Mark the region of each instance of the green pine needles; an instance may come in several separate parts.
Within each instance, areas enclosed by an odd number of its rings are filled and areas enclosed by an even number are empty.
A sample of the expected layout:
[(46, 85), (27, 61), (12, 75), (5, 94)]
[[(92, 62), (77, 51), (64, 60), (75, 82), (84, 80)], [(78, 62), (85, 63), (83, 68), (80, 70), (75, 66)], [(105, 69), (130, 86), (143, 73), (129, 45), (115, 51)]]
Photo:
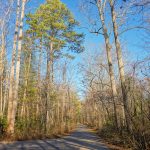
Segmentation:
[(39, 7), (34, 14), (29, 13), (27, 16), (27, 22), (29, 26), (28, 32), (33, 33), (38, 38), (40, 38), (47, 43), (48, 46), (50, 42), (53, 43), (53, 51), (58, 51), (60, 55), (60, 49), (61, 51), (64, 47), (73, 52), (79, 53), (83, 51), (84, 49), (84, 47), (82, 45), (84, 39), (84, 35), (77, 32), (76, 29), (79, 25), (79, 22), (76, 21), (73, 16), (69, 9), (67, 8), (65, 4), (64, 4), (59, 0), (47, 0), (47, 2)]

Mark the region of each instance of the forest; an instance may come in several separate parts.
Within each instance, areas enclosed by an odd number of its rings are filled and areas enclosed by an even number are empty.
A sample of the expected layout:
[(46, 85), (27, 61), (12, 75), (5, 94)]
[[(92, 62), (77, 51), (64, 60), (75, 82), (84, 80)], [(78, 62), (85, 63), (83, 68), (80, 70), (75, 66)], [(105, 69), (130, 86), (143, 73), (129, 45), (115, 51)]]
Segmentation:
[(84, 125), (95, 130), (97, 135), (111, 144), (118, 145), (125, 149), (150, 150), (150, 0), (69, 0), (1, 0), (0, 3), (0, 98), (0, 141), (32, 140), (35, 139), (55, 138), (56, 136), (70, 133), (80, 125)]

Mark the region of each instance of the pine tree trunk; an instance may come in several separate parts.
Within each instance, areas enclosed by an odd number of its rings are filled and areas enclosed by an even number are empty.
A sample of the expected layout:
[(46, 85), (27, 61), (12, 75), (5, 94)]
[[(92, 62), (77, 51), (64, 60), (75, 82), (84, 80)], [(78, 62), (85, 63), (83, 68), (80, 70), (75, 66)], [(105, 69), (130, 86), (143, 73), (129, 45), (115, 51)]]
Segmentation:
[(39, 111), (39, 107), (41, 103), (42, 94), (41, 91), (41, 71), (42, 57), (42, 38), (40, 41), (40, 50), (39, 51), (41, 52), (39, 52), (38, 67), (38, 76), (37, 80), (38, 78), (37, 83), (37, 92), (38, 90), (37, 97), (37, 104), (36, 108), (37, 108), (36, 112), (36, 116), (37, 118), (40, 113)]
[(46, 107), (45, 105), (46, 109), (45, 108), (46, 112), (45, 117), (46, 117), (45, 124), (46, 122), (45, 127), (45, 132), (47, 133), (49, 125), (49, 119), (50, 121), (49, 115), (50, 117), (49, 113), (49, 109), (48, 109), (50, 102), (50, 88), (52, 81), (51, 75), (49, 74), (51, 74), (52, 64), (52, 58), (53, 44), (54, 43), (50, 42), (49, 45), (50, 46), (48, 51), (47, 54), (47, 68), (46, 83), (47, 91), (46, 96), (47, 94), (46, 101)]

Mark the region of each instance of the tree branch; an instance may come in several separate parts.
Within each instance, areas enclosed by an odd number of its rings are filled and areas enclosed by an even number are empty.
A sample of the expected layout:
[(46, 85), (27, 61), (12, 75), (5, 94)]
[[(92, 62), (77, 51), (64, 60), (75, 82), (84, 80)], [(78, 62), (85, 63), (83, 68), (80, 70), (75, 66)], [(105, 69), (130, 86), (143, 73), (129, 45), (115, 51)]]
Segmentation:
[(142, 29), (146, 30), (150, 32), (150, 29), (149, 29), (145, 27), (139, 26), (134, 26), (136, 27), (132, 27), (128, 28), (125, 30), (119, 33), (119, 35), (121, 35), (126, 32), (134, 29)]

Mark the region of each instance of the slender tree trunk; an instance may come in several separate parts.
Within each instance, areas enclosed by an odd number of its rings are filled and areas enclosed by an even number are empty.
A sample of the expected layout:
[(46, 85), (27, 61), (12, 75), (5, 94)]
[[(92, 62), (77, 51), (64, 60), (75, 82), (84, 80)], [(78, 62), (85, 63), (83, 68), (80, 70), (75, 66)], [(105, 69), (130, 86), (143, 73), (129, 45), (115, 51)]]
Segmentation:
[(99, 12), (100, 19), (102, 24), (102, 28), (104, 36), (106, 48), (107, 57), (109, 70), (110, 81), (111, 85), (112, 93), (114, 108), (114, 114), (116, 127), (119, 128), (118, 120), (117, 115), (118, 114), (117, 109), (116, 102), (117, 104), (116, 100), (117, 102), (117, 95), (116, 86), (114, 74), (113, 69), (113, 67), (111, 53), (111, 44), (110, 46), (108, 31), (105, 24), (105, 21), (103, 13), (103, 9), (100, 5), (100, 2), (97, 2), (97, 4)]
[(26, 59), (28, 59), (27, 62), (23, 62), (28, 64), (27, 65), (27, 66), (24, 73), (25, 74), (24, 81), (25, 79), (24, 84), (24, 88), (25, 86), (24, 90), (23, 99), (22, 107), (21, 110), (22, 108), (21, 112), (22, 112), (21, 116), (23, 117), (24, 116), (25, 118), (25, 107), (26, 103), (25, 105), (27, 93), (28, 83), (30, 71), (31, 66), (32, 52), (30, 52), (29, 56), (30, 57)]
[(39, 104), (41, 104), (41, 99), (42, 95), (41, 90), (41, 71), (42, 57), (42, 38), (40, 41), (40, 49), (38, 63), (38, 75), (37, 88), (38, 86), (37, 92), (38, 90), (37, 97), (37, 104), (36, 109), (37, 107), (36, 114), (37, 118), (40, 113), (39, 110)]
[(12, 110), (14, 95), (14, 83), (15, 67), (15, 61), (17, 46), (18, 32), (19, 28), (19, 24), (20, 10), (20, 0), (18, 0), (17, 3), (16, 18), (15, 32), (14, 39), (13, 47), (12, 56), (11, 64), (10, 75), (10, 80), (9, 78), (10, 82), (9, 89), (8, 106), (7, 119), (8, 124), (7, 133), (10, 134), (13, 129), (12, 130), (11, 124), (11, 120)]
[(3, 80), (1, 76), (0, 77), (0, 116), (2, 116), (2, 112), (3, 102)]
[(4, 94), (3, 103), (3, 116), (6, 112), (6, 108), (8, 101), (7, 102), (8, 96), (8, 88), (9, 74), (7, 69), (6, 73), (5, 86)]
[(60, 122), (61, 126), (61, 133), (63, 133), (64, 129), (64, 97), (65, 91), (64, 90), (64, 86), (62, 84), (61, 91), (62, 93), (61, 98), (61, 124)]
[(52, 56), (53, 58), (52, 54), (53, 48), (53, 44), (54, 43), (50, 42), (50, 48), (47, 53), (47, 68), (46, 83), (47, 91), (46, 96), (47, 94), (46, 101), (46, 110), (45, 108), (46, 112), (46, 116), (44, 117), (46, 117), (45, 124), (46, 122), (45, 127), (45, 132), (49, 131), (48, 130), (49, 124), (49, 115), (50, 117), (49, 113), (49, 109), (48, 109), (50, 101), (50, 88), (52, 81), (50, 73), (51, 73), (52, 61)]
[(109, 0), (110, 5), (111, 9), (111, 13), (112, 19), (113, 27), (115, 42), (117, 57), (118, 62), (119, 70), (121, 85), (122, 92), (123, 98), (124, 111), (125, 113), (126, 123), (128, 131), (132, 132), (130, 131), (132, 131), (131, 123), (130, 112), (128, 104), (128, 96), (126, 87), (125, 82), (124, 64), (123, 62), (122, 55), (122, 51), (119, 39), (118, 30), (116, 19), (116, 16), (114, 8), (114, 2), (113, 0)]
[(14, 130), (15, 120), (17, 108), (18, 96), (19, 81), (20, 71), (20, 64), (21, 58), (20, 60), (22, 47), (23, 30), (23, 23), (25, 11), (25, 8), (26, 0), (22, 0), (22, 5), (20, 26), (19, 36), (18, 43), (18, 53), (17, 57), (16, 70), (16, 77), (15, 86), (14, 90), (15, 88), (14, 98), (12, 104), (12, 108), (10, 112), (11, 113), (11, 117), (9, 119), (8, 129), (8, 133), (13, 134), (14, 134)]
[[(51, 81), (52, 81), (52, 85), (54, 83), (54, 59), (53, 59), (53, 56), (51, 57), (52, 58), (52, 60), (51, 60)], [(53, 55), (53, 54), (52, 54)]]
[(5, 78), (4, 74), (5, 68), (6, 63), (5, 65), (5, 63), (6, 59), (5, 61), (6, 57), (5, 59), (6, 52), (5, 45), (5, 36), (4, 29), (2, 29), (1, 41), (1, 45), (0, 58), (0, 116), (4, 115), (3, 114), (3, 101), (4, 95), (3, 94), (5, 89), (4, 88), (4, 83), (3, 85)]

